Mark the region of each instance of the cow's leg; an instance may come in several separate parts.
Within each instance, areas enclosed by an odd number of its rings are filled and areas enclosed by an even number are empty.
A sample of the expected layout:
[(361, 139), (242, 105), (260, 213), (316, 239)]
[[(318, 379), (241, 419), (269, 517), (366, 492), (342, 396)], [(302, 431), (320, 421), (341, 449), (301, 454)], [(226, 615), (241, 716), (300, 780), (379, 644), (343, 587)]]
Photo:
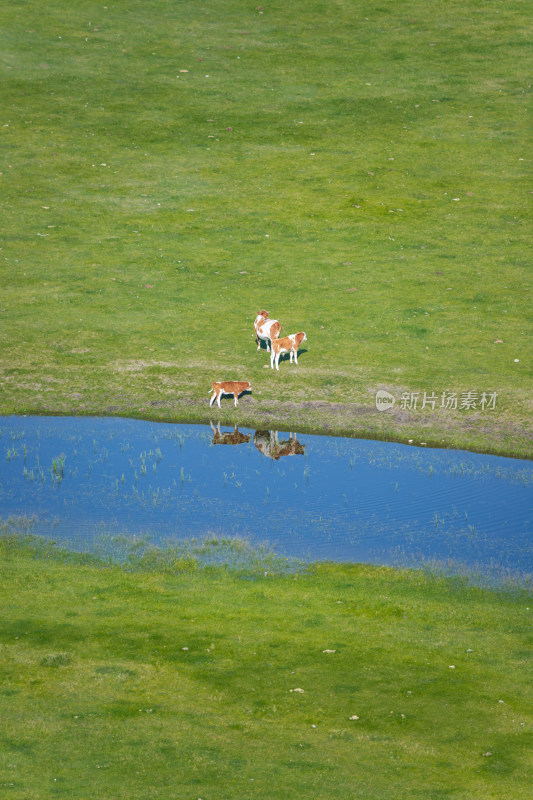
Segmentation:
[(213, 394), (210, 401), (210, 405), (211, 407), (214, 401), (215, 401), (216, 397), (217, 396), (215, 391), (213, 391)]
[(261, 348), (261, 342), (258, 336), (256, 336), (257, 348), (257, 350), (260, 350)]
[(269, 339), (266, 339), (267, 352), (271, 352), (270, 351)]
[(271, 363), (271, 367), (272, 369), (274, 368), (274, 364), (275, 354), (273, 350), (271, 353), (271, 360), (270, 358)]
[(220, 400), (222, 395), (222, 391), (220, 391), (217, 395), (217, 399), (218, 407), (221, 408)]
[(234, 406), (237, 407), (238, 403), (238, 394), (236, 393), (234, 393)]
[(297, 354), (297, 350), (295, 350), (294, 353), (295, 364), (297, 365), (298, 363)]
[(279, 361), (281, 353), (281, 351), (276, 354), (276, 370), (280, 371), (279, 370)]

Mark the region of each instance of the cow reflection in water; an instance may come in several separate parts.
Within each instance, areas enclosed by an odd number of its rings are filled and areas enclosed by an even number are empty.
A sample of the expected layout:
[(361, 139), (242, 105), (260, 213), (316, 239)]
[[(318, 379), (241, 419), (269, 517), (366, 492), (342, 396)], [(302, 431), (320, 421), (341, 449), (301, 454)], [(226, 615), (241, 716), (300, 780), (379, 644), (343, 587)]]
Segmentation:
[(296, 438), (296, 434), (289, 433), (289, 439), (285, 440), (279, 441), (277, 431), (256, 431), (254, 435), (254, 445), (262, 454), (275, 460), (279, 460), (281, 456), (300, 455), (305, 455), (305, 445), (300, 444)]
[(233, 432), (221, 432), (220, 427), (220, 423), (218, 423), (216, 429), (212, 422), (209, 423), (213, 432), (213, 437), (212, 444), (235, 445), (251, 442), (251, 434), (244, 434), (239, 431), (237, 425), (234, 426)]
[[(278, 435), (278, 431), (263, 431), (257, 430), (254, 435), (253, 442), (256, 448), (265, 456), (277, 460), (283, 456), (296, 455), (301, 455), (305, 454), (305, 445), (300, 444), (296, 438), (296, 434), (289, 433), (289, 438), (279, 441)], [(213, 433), (212, 444), (233, 445), (237, 445), (251, 442), (251, 434), (244, 434), (239, 431), (236, 424), (233, 431), (221, 432), (220, 423), (215, 427), (211, 421), (210, 426)]]

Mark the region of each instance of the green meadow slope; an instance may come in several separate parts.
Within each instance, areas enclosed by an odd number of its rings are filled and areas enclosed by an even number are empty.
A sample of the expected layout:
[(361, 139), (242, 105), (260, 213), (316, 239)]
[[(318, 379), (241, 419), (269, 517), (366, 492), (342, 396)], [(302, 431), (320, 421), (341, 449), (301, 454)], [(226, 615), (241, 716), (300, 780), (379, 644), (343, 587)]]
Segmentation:
[(430, 578), (422, 573), (363, 566), (324, 565), (302, 572), (284, 574), (256, 569), (248, 572), (195, 568), (194, 562), (148, 557), (127, 568), (101, 565), (87, 557), (59, 553), (38, 542), (1, 536), (0, 541), (0, 716), (0, 790), (6, 800), (157, 798), (164, 800), (263, 800), (357, 798), (364, 800), (523, 800), (529, 795), (528, 767), (531, 753), (531, 595), (518, 590), (511, 594), (476, 589), (458, 581)]
[[(212, 380), (247, 379), (255, 388), (234, 413), (230, 400), (216, 417), (251, 425), (397, 437), (527, 455), (531, 452), (529, 219), (531, 135), (529, 121), (531, 18), (523, 0), (416, 1), (295, 0), (258, 5), (237, 0), (120, 0), (116, 3), (5, 1), (0, 9), (0, 112), (2, 232), (0, 256), (0, 413), (124, 414), (185, 421), (209, 420), (208, 393)], [(282, 322), (284, 334), (305, 329), (308, 338), (296, 368), (285, 362), (272, 373), (265, 351), (255, 352), (252, 323), (262, 307)], [(397, 402), (387, 413), (375, 410), (376, 390), (391, 391)], [(450, 392), (465, 401), (470, 391), (471, 408), (446, 408)], [(495, 408), (486, 407), (482, 394), (495, 397)]]

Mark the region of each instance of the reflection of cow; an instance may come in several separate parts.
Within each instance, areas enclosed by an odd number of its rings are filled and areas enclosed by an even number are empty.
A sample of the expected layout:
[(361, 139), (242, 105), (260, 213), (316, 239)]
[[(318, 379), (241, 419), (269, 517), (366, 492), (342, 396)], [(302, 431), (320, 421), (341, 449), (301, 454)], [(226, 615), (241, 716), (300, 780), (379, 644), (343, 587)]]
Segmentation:
[(212, 422), (209, 423), (213, 432), (213, 444), (236, 445), (250, 442), (251, 438), (251, 434), (244, 434), (239, 431), (236, 424), (234, 427), (234, 431), (229, 433), (229, 431), (222, 433), (220, 429), (220, 422), (215, 429)]
[(296, 434), (289, 433), (289, 440), (278, 441), (278, 431), (256, 431), (254, 435), (254, 445), (262, 454), (275, 460), (279, 460), (280, 457), (285, 456), (305, 454), (305, 445), (300, 444), (296, 438)]

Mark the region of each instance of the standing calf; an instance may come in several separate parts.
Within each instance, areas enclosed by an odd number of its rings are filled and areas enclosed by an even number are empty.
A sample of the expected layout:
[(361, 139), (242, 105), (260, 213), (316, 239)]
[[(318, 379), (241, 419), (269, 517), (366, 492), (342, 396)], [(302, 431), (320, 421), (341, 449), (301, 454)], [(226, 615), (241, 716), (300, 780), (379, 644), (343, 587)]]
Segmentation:
[(290, 362), (292, 363), (294, 355), (294, 358), (296, 366), (298, 362), (297, 355), (298, 348), (302, 342), (307, 340), (305, 332), (298, 332), (298, 333), (289, 335), (289, 336), (272, 340), (271, 364), (271, 368), (274, 368), (274, 364), (275, 362), (276, 369), (279, 370), (279, 360), (282, 353), (290, 353)]
[(269, 342), (279, 337), (281, 329), (281, 325), (279, 321), (270, 319), (267, 311), (261, 310), (254, 321), (254, 328), (258, 351), (261, 347), (261, 341), (266, 341), (267, 352), (271, 351), (270, 350)]
[(220, 399), (223, 394), (234, 395), (234, 405), (238, 406), (238, 399), (239, 395), (246, 391), (251, 391), (252, 389), (250, 382), (246, 381), (243, 382), (228, 381), (224, 382), (214, 382), (210, 391), (214, 392), (210, 402), (210, 407), (216, 399), (220, 409)]

